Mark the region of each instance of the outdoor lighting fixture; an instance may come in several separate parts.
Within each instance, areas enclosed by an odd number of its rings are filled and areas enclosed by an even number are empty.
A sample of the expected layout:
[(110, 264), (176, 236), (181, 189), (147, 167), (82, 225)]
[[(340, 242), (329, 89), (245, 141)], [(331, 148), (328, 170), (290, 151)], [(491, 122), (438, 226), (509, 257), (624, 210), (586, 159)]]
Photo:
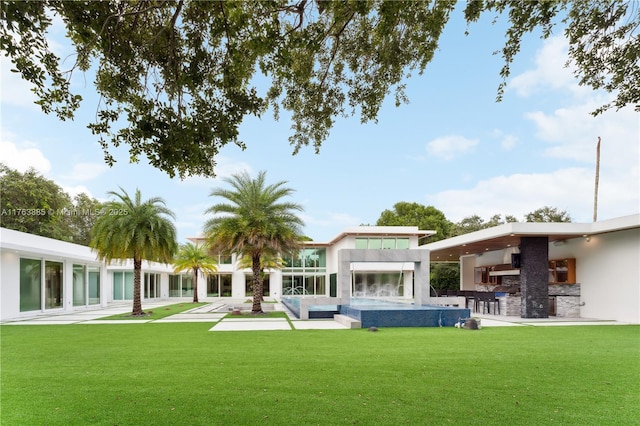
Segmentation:
[(590, 236), (586, 236), (585, 238), (586, 242), (590, 242), (591, 239)]

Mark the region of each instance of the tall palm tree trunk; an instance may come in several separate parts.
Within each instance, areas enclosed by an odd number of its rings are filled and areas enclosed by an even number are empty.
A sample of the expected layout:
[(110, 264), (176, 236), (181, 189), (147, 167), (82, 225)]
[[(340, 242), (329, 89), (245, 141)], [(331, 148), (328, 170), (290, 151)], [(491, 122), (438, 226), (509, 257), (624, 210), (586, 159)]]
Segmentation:
[(199, 302), (198, 297), (198, 268), (193, 268), (194, 279), (193, 298), (193, 303), (197, 303)]
[(134, 258), (134, 274), (133, 305), (132, 316), (138, 316), (142, 315), (141, 294), (141, 272), (142, 260)]
[(261, 270), (260, 253), (252, 255), (253, 286), (253, 298), (252, 313), (255, 314), (262, 313), (261, 303), (263, 291), (263, 283), (261, 275)]

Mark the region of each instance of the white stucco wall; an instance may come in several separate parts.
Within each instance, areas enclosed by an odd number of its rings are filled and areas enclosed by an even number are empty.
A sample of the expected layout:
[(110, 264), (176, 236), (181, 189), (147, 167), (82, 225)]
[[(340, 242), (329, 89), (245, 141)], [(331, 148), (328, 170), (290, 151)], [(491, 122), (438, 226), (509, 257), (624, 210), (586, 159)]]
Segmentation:
[(62, 306), (45, 310), (50, 312), (70, 311), (76, 309), (84, 309), (84, 306), (73, 307), (73, 265), (98, 266), (101, 270), (101, 306), (106, 303), (104, 289), (104, 267), (97, 259), (95, 253), (88, 247), (39, 236), (0, 227), (0, 320), (4, 320), (26, 316), (32, 316), (40, 314), (43, 310), (35, 310), (20, 312), (20, 259), (24, 258), (58, 262), (62, 264)]
[(605, 319), (631, 323), (640, 324), (640, 229), (630, 230), (592, 236), (589, 242), (583, 239), (577, 249), (577, 279), (581, 284), (581, 300), (584, 304), (581, 309), (581, 316), (585, 318)]
[(20, 299), (19, 301), (20, 276), (19, 271), (20, 257), (17, 252), (2, 250), (0, 253), (0, 320), (18, 317), (20, 313), (19, 311)]

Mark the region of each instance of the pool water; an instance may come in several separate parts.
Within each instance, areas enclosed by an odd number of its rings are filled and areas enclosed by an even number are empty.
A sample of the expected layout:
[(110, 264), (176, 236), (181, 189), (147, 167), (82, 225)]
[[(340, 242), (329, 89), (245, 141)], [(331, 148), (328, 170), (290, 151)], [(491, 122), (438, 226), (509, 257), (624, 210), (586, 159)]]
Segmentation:
[[(332, 318), (335, 313), (343, 314), (360, 321), (363, 328), (380, 327), (452, 327), (461, 319), (470, 318), (470, 310), (466, 308), (450, 307), (430, 305), (417, 306), (413, 304), (373, 299), (359, 299), (354, 298), (349, 305), (315, 305), (309, 307), (309, 318)], [(300, 299), (293, 297), (282, 298), (283, 303), (299, 318), (300, 314)]]

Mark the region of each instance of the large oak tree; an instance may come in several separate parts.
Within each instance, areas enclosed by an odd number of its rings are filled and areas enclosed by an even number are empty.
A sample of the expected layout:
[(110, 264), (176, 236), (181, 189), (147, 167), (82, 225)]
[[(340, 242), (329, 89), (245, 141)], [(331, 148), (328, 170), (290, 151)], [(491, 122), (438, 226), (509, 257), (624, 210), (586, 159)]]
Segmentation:
[(10, 229), (88, 246), (90, 242), (93, 227), (102, 208), (102, 203), (84, 193), (77, 194), (73, 198), (52, 180), (46, 178), (34, 169), (21, 172), (0, 163), (0, 226)]
[[(237, 128), (247, 115), (259, 116), (271, 107), (277, 117), (281, 107), (292, 113), (293, 133), (289, 139), (295, 152), (307, 144), (318, 149), (327, 136), (337, 116), (359, 114), (362, 121), (375, 120), (384, 99), (393, 95), (397, 105), (406, 101), (403, 81), (413, 72), (421, 73), (435, 55), (441, 35), (456, 4), (455, 0), (383, 1), (261, 0), (257, 1), (45, 1), (2, 1), (0, 34), (0, 50), (10, 58), (21, 77), (31, 83), (44, 112), (54, 112), (62, 119), (72, 118), (82, 99), (71, 91), (71, 74), (96, 68), (95, 88), (101, 99), (94, 122), (88, 125), (100, 139), (107, 163), (112, 164), (111, 148), (128, 143), (133, 162), (145, 155), (152, 165), (172, 175), (214, 175), (216, 154), (228, 142), (244, 147)], [(504, 59), (498, 95), (500, 99), (524, 35), (538, 31), (545, 37), (562, 28), (569, 42), (569, 56), (580, 84), (614, 93), (616, 99), (593, 112), (633, 105), (640, 111), (640, 8), (634, 0), (531, 1), (511, 0), (470, 0), (465, 5), (464, 18), (470, 25), (484, 15), (507, 18), (505, 44), (499, 52)], [(65, 67), (51, 49), (47, 38), (53, 15), (61, 18), (77, 54), (73, 65)], [(266, 74), (268, 90), (259, 92), (256, 74)]]

